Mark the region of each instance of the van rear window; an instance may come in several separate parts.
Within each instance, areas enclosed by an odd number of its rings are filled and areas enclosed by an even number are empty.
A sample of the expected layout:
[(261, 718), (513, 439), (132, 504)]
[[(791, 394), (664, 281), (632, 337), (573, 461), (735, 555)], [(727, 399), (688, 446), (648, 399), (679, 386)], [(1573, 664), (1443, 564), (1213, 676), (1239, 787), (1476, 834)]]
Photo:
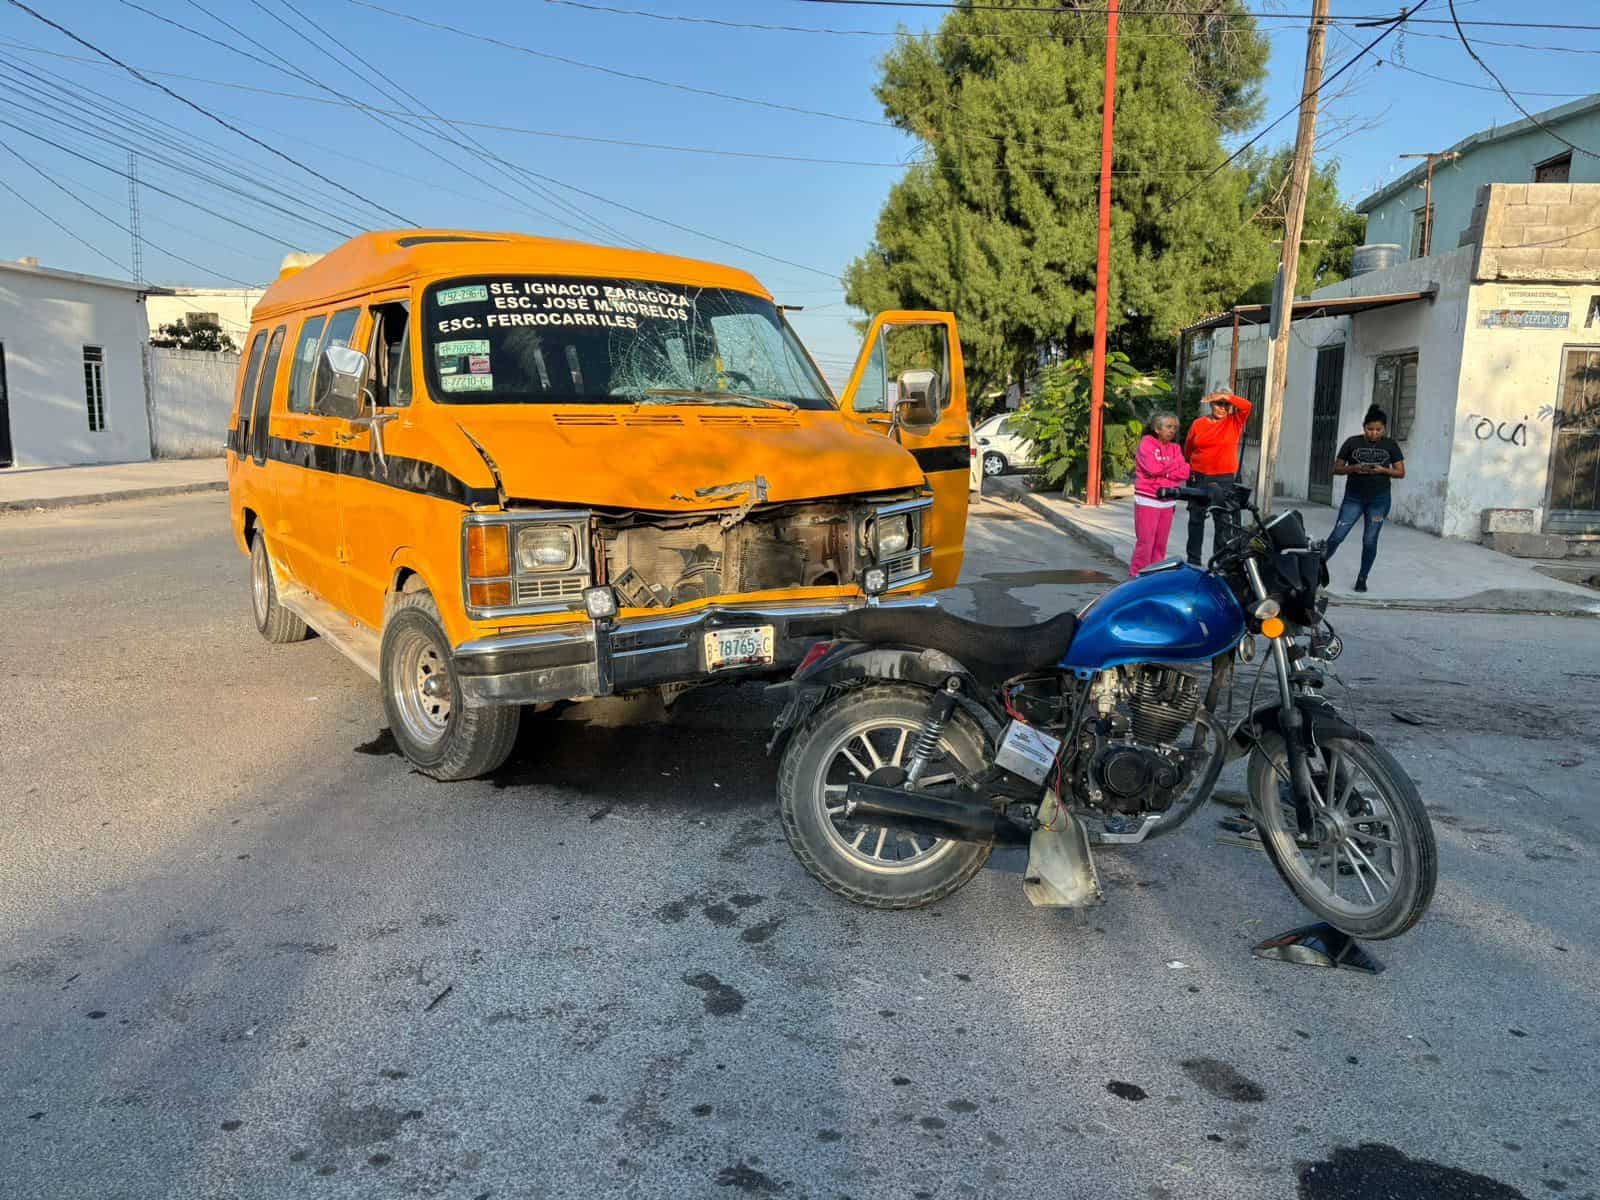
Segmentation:
[(809, 409), (832, 408), (832, 395), (770, 300), (737, 291), (636, 280), (518, 275), (452, 280), (429, 287), (424, 304), (425, 357), (429, 387), (435, 399), (444, 403), (711, 403), (760, 407), (776, 401)]

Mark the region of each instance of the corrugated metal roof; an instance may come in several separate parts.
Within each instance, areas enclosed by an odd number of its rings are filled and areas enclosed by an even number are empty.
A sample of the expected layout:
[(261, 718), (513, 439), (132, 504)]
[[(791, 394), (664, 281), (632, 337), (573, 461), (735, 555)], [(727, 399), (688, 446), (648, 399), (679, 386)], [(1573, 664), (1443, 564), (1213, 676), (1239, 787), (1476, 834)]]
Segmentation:
[[(1437, 295), (1437, 286), (1422, 291), (1384, 294), (1369, 296), (1296, 300), (1292, 306), (1291, 321), (1331, 316), (1349, 315), (1369, 310), (1422, 300), (1432, 301)], [(1180, 330), (1180, 335), (1232, 326), (1236, 313), (1241, 326), (1266, 324), (1271, 317), (1270, 304), (1236, 306), (1230, 310), (1204, 318)]]

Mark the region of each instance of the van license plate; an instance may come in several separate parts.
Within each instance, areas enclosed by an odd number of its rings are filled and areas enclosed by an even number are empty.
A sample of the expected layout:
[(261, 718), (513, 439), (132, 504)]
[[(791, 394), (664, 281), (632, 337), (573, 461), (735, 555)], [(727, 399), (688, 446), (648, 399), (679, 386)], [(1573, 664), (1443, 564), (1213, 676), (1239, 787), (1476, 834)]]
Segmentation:
[(714, 630), (704, 634), (707, 669), (711, 672), (734, 667), (769, 664), (774, 661), (775, 627), (765, 626)]

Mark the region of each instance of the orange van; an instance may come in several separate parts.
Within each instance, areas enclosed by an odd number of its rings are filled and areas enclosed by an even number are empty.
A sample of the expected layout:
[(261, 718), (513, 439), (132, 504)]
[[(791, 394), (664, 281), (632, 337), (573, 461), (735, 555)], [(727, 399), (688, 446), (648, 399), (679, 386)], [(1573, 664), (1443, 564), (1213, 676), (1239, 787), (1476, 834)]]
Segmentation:
[(291, 258), (255, 309), (227, 445), (231, 518), (238, 545), (250, 558), (254, 619), (269, 642), (295, 642), (314, 630), (378, 680), (392, 736), (417, 768), (440, 780), (468, 779), (498, 768), (511, 749), (523, 705), (788, 672), (842, 611), (864, 604), (931, 604), (921, 594), (956, 582), (968, 501), (969, 427), (960, 347), (951, 313), (890, 311), (874, 318), (843, 396), (836, 398), (767, 290), (745, 271), (689, 259), (510, 234), (412, 230), (363, 234), (319, 259)]

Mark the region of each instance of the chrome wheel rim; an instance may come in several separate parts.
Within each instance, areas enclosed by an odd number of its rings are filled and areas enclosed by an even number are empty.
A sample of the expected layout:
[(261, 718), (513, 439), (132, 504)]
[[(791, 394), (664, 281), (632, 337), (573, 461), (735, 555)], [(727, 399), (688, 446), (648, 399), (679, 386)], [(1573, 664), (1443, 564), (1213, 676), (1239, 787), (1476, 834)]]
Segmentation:
[(269, 614), (271, 594), (270, 589), (270, 570), (264, 545), (258, 540), (251, 556), (251, 582), (253, 610), (258, 626), (264, 626)]
[[(887, 717), (858, 722), (839, 735), (826, 750), (814, 797), (822, 825), (833, 848), (857, 866), (882, 874), (902, 874), (924, 869), (955, 850), (957, 843), (949, 840), (897, 831), (849, 820), (844, 815), (846, 790), (850, 782), (864, 782), (875, 774), (905, 768), (922, 724), (912, 719)], [(918, 786), (936, 792), (955, 784), (959, 767), (947, 738), (943, 737)]]
[(1407, 884), (1407, 859), (1402, 849), (1395, 807), (1370, 769), (1350, 755), (1336, 750), (1322, 750), (1320, 766), (1313, 760), (1313, 831), (1309, 838), (1298, 837), (1298, 824), (1290, 790), (1286, 753), (1280, 751), (1272, 760), (1271, 782), (1279, 784), (1277, 797), (1262, 798), (1263, 835), (1271, 839), (1281, 864), (1309, 894), (1331, 911), (1350, 919), (1370, 918), (1385, 909)]
[(409, 629), (399, 634), (399, 644), (394, 648), (390, 678), (390, 694), (406, 734), (415, 742), (430, 747), (439, 744), (448, 733), (453, 710), (454, 692), (447, 656), (435, 640), (420, 630)]

